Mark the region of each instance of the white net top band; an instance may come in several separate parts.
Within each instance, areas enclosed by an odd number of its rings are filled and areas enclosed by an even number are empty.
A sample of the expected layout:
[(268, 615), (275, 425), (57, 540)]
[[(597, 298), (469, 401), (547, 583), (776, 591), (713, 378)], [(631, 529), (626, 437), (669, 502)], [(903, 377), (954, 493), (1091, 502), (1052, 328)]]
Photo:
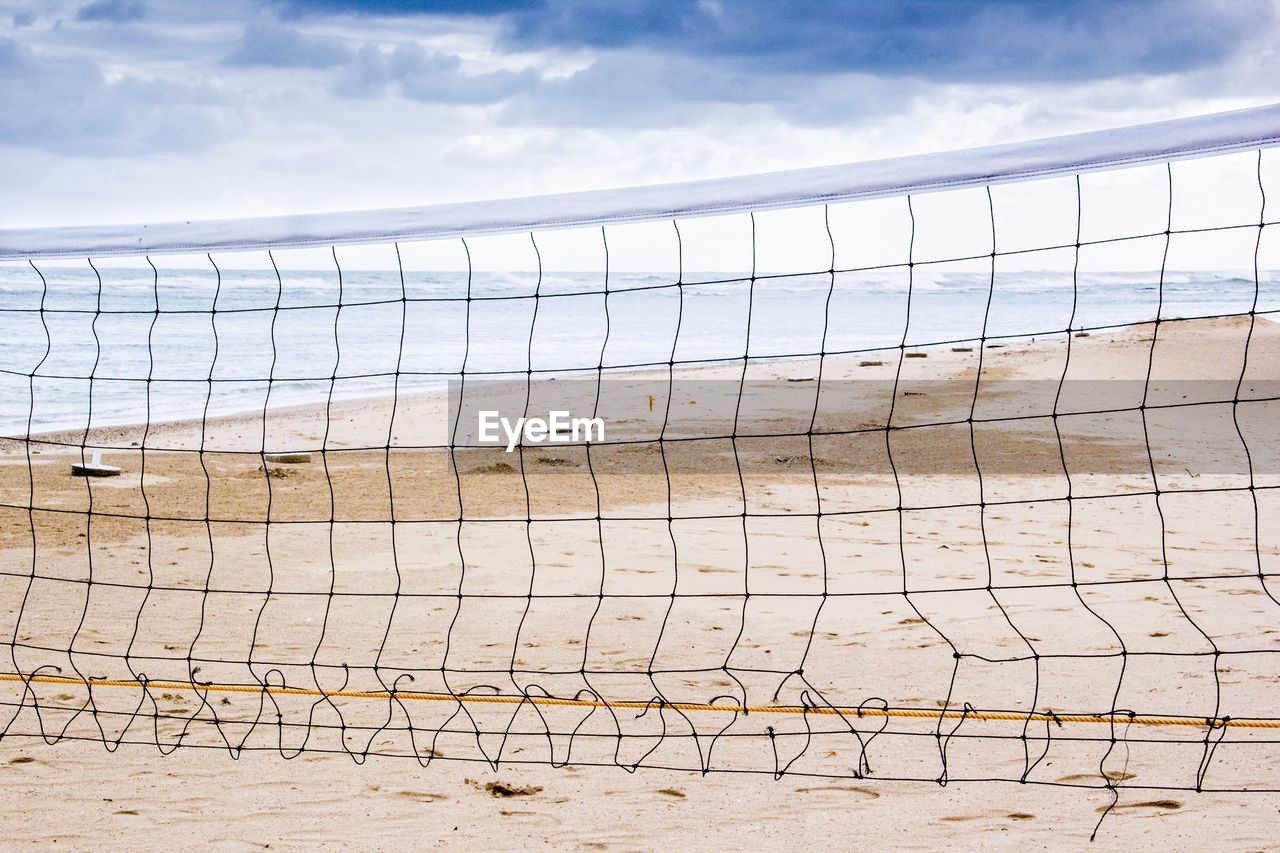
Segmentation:
[(808, 206), (1070, 175), (1272, 146), (1280, 142), (1280, 103), (1256, 108), (1038, 140), (939, 153), (712, 180), (508, 199), (366, 211), (153, 224), (0, 229), (0, 260), (38, 259), (201, 252), (221, 252), (435, 239), (629, 223)]

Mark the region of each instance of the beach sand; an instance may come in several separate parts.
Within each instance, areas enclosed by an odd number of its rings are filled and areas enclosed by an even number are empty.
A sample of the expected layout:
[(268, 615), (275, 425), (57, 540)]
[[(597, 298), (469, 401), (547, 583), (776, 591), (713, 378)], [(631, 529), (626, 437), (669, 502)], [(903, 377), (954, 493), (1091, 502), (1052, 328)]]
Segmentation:
[[(1106, 847), (1262, 849), (1274, 843), (1280, 794), (1212, 791), (1276, 787), (1280, 729), (1027, 721), (1027, 712), (1267, 719), (1280, 707), (1280, 401), (1280, 324), (1245, 318), (1160, 323), (1103, 334), (916, 351), (847, 356), (817, 360), (751, 364), (739, 403), (743, 364), (634, 373), (596, 386), (594, 379), (534, 382), (530, 412), (567, 401), (605, 417), (612, 446), (448, 449), (480, 406), (523, 404), (524, 383), (473, 383), (457, 416), (443, 394), (419, 393), (188, 422), (106, 428), (0, 443), (0, 672), (165, 683), (164, 688), (0, 680), (0, 793), (7, 841), (157, 847), (190, 840), (237, 846), (464, 844), (473, 847), (911, 846), (1079, 847), (1117, 795), (1098, 837)], [(331, 694), (398, 691), (728, 705), (922, 709), (921, 718), (453, 701)], [(101, 448), (122, 476), (92, 481), (68, 476), (83, 444)], [(311, 451), (306, 464), (264, 462), (262, 451)], [(199, 690), (191, 684), (248, 685), (246, 691)]]

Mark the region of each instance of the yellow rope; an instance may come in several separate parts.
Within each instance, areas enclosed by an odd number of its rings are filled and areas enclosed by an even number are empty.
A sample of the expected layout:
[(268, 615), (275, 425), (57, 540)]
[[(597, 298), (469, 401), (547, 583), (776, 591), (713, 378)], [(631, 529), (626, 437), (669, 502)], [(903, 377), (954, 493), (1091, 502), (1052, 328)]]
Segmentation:
[[(825, 715), (847, 717), (868, 717), (1069, 723), (1113, 723), (1126, 725), (1261, 728), (1280, 728), (1280, 719), (1210, 718), (1117, 714), (1058, 714), (1050, 712), (1023, 712), (950, 709), (942, 710), (903, 708), (776, 705), (741, 705), (690, 703), (665, 703), (665, 707), (683, 711), (700, 712)], [(209, 692), (308, 696), (328, 698), (364, 698), (385, 700), (461, 702), (471, 704), (517, 704), (639, 710), (656, 706), (657, 702), (478, 694), (464, 695), (411, 691), (320, 690), (313, 688), (162, 681), (83, 679), (77, 677), (0, 673), (0, 681), (67, 685), (79, 687), (113, 687), (176, 690), (192, 689)]]

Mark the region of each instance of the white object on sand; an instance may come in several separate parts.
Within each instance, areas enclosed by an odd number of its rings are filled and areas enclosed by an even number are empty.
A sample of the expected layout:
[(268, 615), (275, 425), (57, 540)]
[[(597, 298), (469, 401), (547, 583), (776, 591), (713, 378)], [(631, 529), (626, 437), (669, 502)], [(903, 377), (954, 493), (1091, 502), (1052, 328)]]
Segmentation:
[(120, 467), (103, 464), (101, 460), (102, 452), (100, 448), (93, 448), (91, 462), (72, 463), (71, 472), (73, 476), (94, 477), (104, 477), (117, 476), (122, 472)]
[(309, 463), (311, 460), (311, 454), (306, 452), (279, 452), (273, 453), (269, 452), (264, 454), (264, 461), (272, 463), (295, 464)]

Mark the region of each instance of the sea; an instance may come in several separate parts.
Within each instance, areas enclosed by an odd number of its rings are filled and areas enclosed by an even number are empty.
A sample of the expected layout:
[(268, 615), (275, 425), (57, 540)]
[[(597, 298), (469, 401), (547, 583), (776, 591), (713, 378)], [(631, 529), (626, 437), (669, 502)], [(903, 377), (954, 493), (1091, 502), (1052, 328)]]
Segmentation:
[(965, 271), (897, 268), (756, 278), (737, 273), (626, 273), (518, 273), (481, 274), (343, 270), (291, 271), (278, 279), (271, 270), (195, 270), (105, 269), (100, 278), (89, 266), (41, 271), (14, 265), (0, 268), (0, 437), (17, 437), (49, 431), (188, 418), (390, 393), (398, 375), (400, 392), (438, 388), (456, 377), (562, 373), (738, 359), (780, 359), (998, 339), (1011, 340), (1062, 335), (1066, 330), (1105, 329), (1153, 320), (1280, 311), (1280, 274), (1227, 271), (1157, 272)]

